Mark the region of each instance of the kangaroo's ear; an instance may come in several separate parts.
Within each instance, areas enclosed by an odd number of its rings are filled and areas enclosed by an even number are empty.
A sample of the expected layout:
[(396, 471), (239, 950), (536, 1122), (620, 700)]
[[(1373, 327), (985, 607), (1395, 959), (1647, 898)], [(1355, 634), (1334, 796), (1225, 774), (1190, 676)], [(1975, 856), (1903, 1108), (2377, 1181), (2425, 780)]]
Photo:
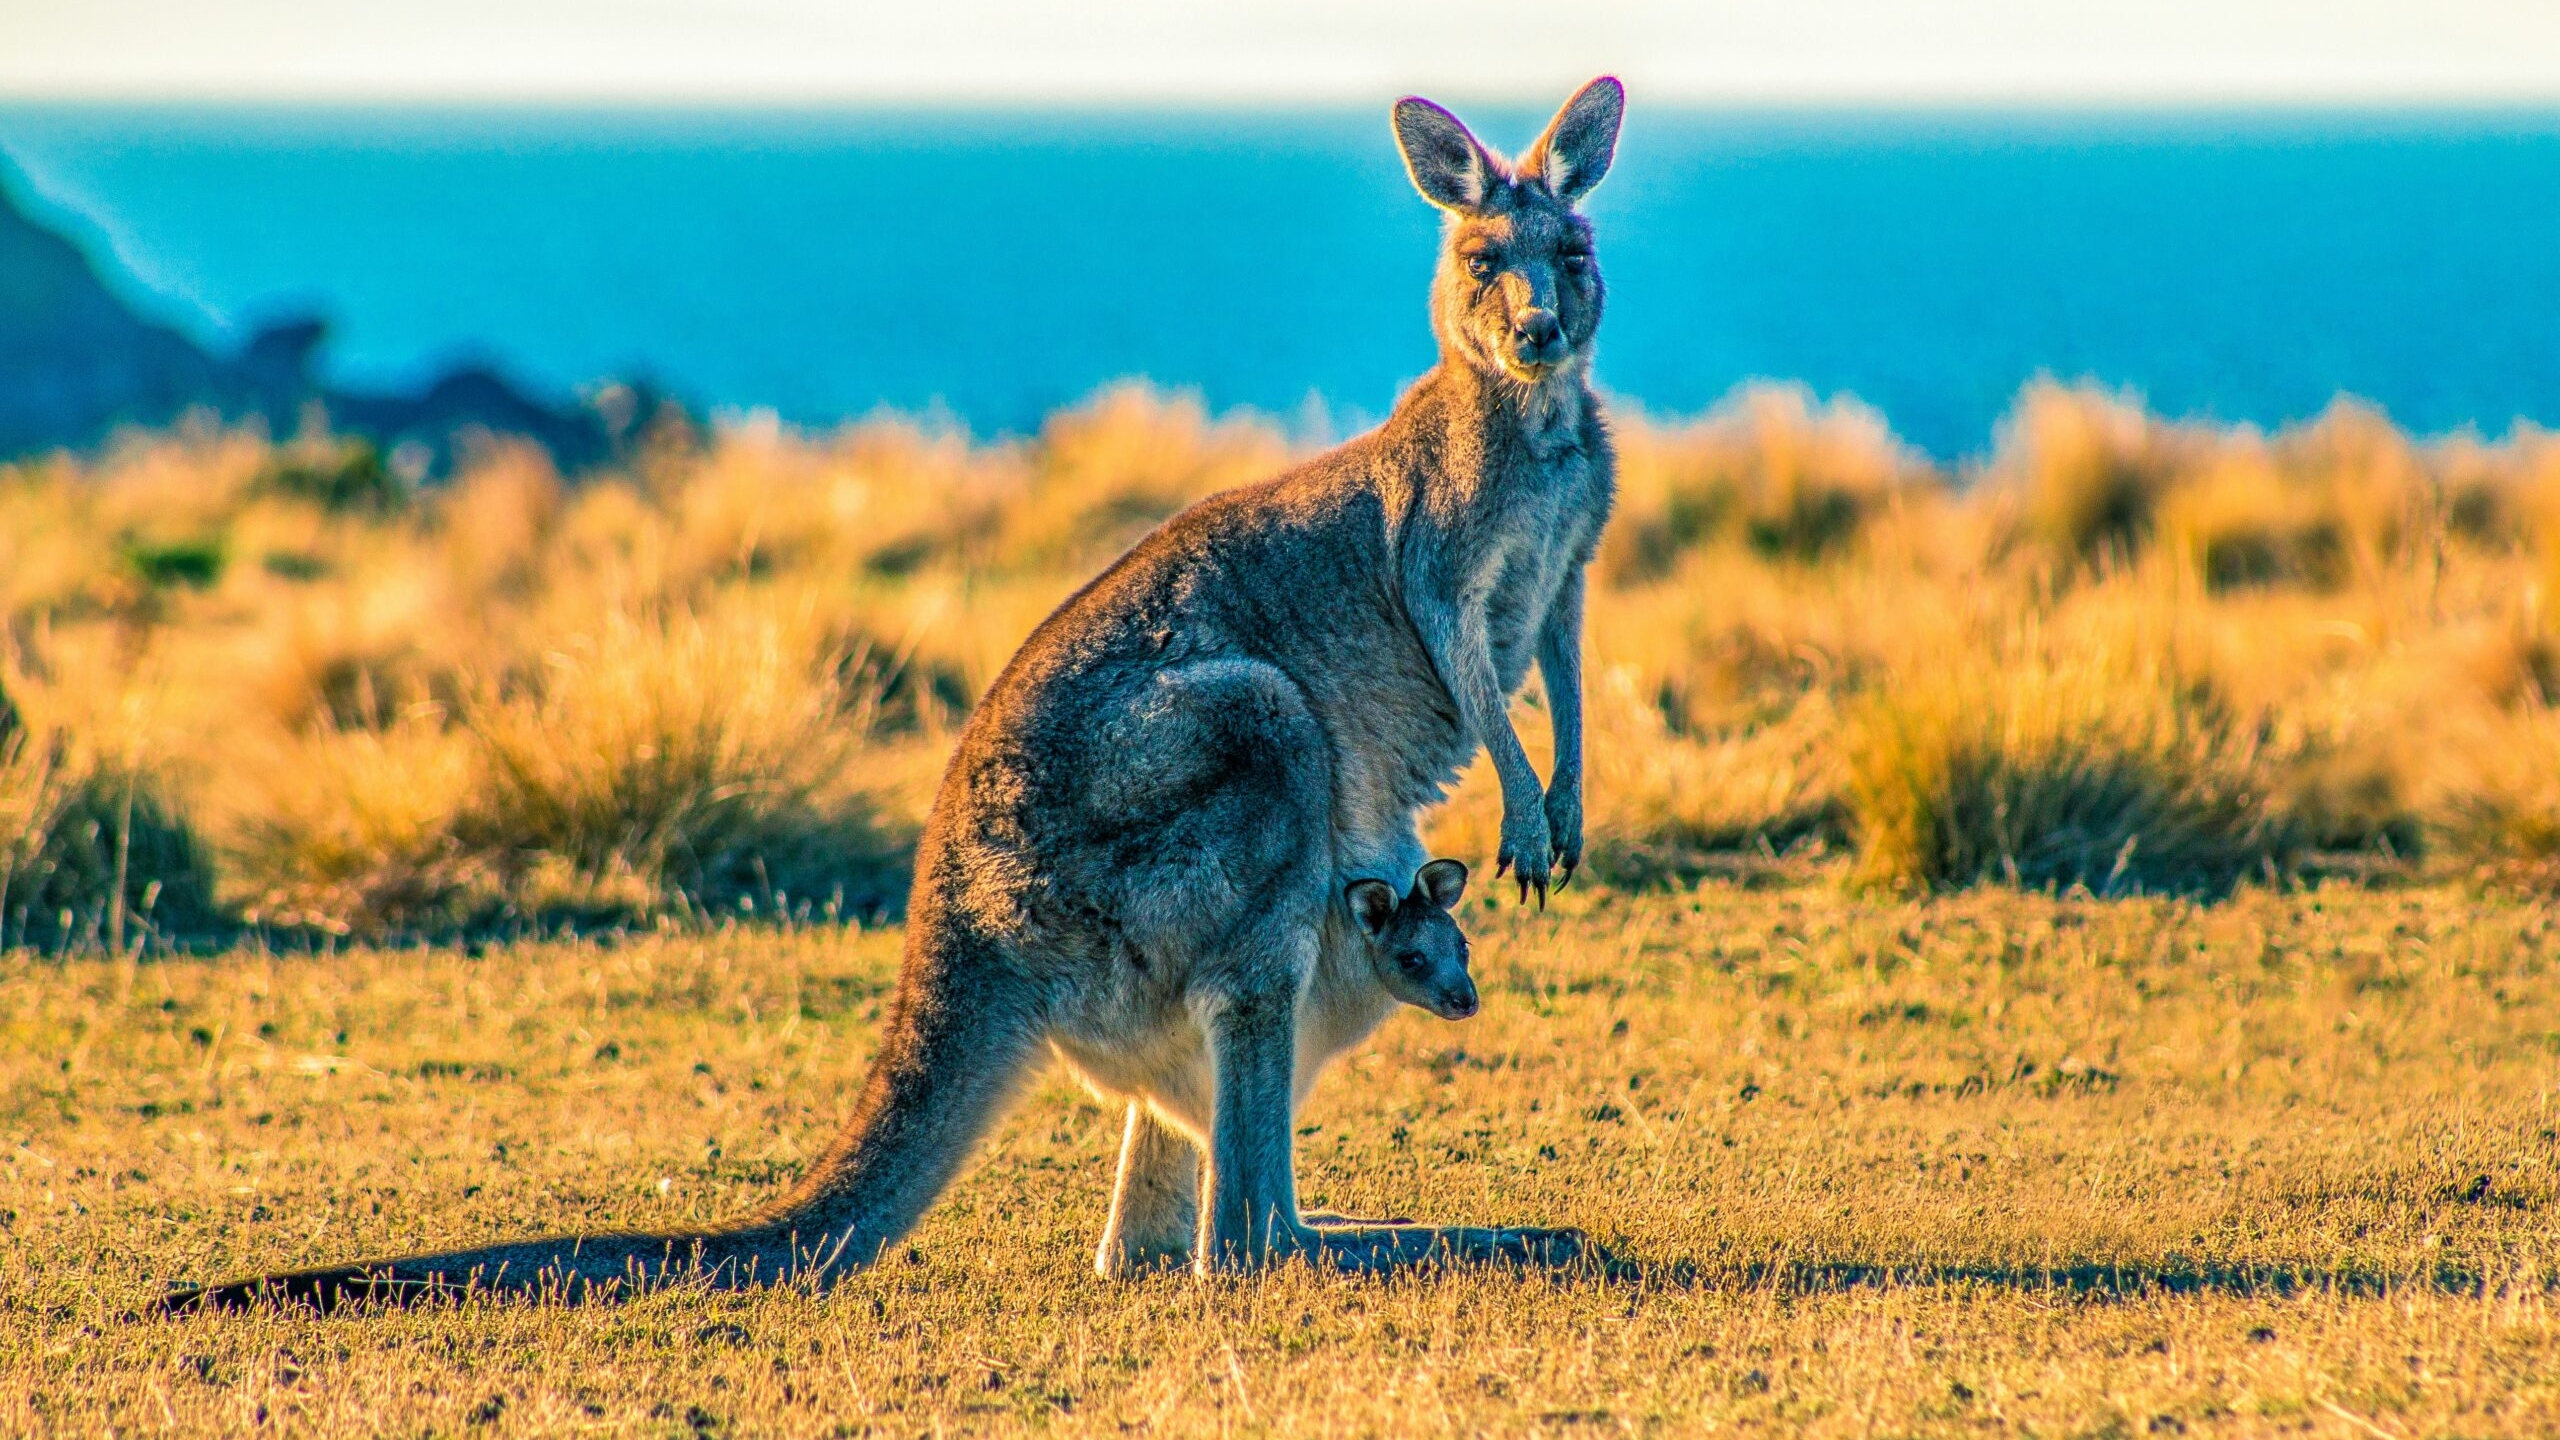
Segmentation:
[(1383, 932), (1397, 909), (1398, 901), (1393, 888), (1385, 883), (1374, 879), (1352, 881), (1346, 888), (1345, 899), (1355, 922), (1364, 935), (1374, 939)]
[(1473, 213), (1507, 174), (1500, 160), (1487, 151), (1455, 116), (1437, 104), (1418, 97), (1407, 97), (1393, 106), (1393, 127), (1411, 179), (1422, 195), (1436, 205), (1461, 214)]
[(1604, 76), (1589, 83), (1564, 104), (1544, 133), (1522, 159), (1521, 175), (1538, 179), (1559, 200), (1571, 203), (1594, 188), (1610, 168), (1624, 112), (1624, 90), (1617, 78)]
[(1455, 859), (1438, 859), (1425, 864), (1417, 874), (1416, 891), (1444, 911), (1454, 909), (1463, 895), (1468, 876), (1467, 867)]

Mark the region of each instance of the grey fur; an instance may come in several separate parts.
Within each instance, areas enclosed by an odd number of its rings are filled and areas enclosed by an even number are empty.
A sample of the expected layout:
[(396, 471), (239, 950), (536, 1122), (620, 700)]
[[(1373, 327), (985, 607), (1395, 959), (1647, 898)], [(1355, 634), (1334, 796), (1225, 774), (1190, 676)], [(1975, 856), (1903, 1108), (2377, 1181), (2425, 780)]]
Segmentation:
[(1345, 899), (1355, 935), (1367, 946), (1374, 979), (1392, 998), (1456, 1022), (1471, 1017), (1479, 1007), (1479, 997), (1467, 966), (1470, 947), (1452, 912), (1466, 885), (1466, 868), (1454, 859), (1437, 859), (1423, 866), (1410, 893), (1400, 899), (1386, 883), (1372, 879), (1353, 880), (1346, 888)]
[[(1292, 1154), (1294, 1108), (1325, 1063), (1370, 1033), (1394, 1008), (1337, 898), (1359, 878), (1409, 889), (1424, 860), (1415, 822), (1480, 747), (1489, 749), (1505, 800), (1497, 867), (1540, 896), (1582, 857), (1580, 654), (1584, 572), (1610, 508), (1614, 458), (1586, 373), (1604, 292), (1574, 199), (1606, 170), (1624, 100), (1616, 80), (1598, 80), (1570, 100), (1516, 171), (1427, 101), (1400, 102), (1395, 127), (1418, 188), (1450, 214), (1430, 307), (1442, 357), (1380, 427), (1273, 479), (1214, 496), (1166, 523), (1050, 615), (1005, 668), (963, 731), (919, 845), (900, 988), (851, 1120), (799, 1187), (754, 1216), (701, 1234), (567, 1237), (346, 1266), (184, 1292), (171, 1304), (240, 1303), (258, 1294), (403, 1297), (469, 1282), (504, 1291), (565, 1291), (686, 1276), (721, 1285), (825, 1279), (903, 1236), (956, 1173), (1048, 1047), (1100, 1094), (1129, 1106), (1120, 1175), (1098, 1265), (1109, 1275), (1163, 1262), (1250, 1269), (1296, 1256), (1354, 1269), (1454, 1260), (1567, 1261), (1583, 1252), (1572, 1231), (1311, 1223), (1298, 1209)], [(1533, 662), (1542, 671), (1556, 735), (1552, 776), (1543, 787), (1507, 717)]]

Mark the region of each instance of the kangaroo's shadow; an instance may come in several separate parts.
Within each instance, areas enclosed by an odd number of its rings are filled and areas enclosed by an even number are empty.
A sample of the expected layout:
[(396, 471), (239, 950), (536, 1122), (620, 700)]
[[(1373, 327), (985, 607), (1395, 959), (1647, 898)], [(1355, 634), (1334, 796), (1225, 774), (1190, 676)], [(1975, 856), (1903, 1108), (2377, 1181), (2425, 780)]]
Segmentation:
[(1776, 1290), (1812, 1294), (1904, 1287), (1988, 1288), (2052, 1293), (2095, 1300), (2197, 1294), (2280, 1298), (2308, 1292), (2370, 1298), (2415, 1292), (2476, 1297), (2522, 1284), (2541, 1291), (2556, 1288), (2550, 1276), (2493, 1277), (2477, 1268), (2447, 1265), (2399, 1270), (2361, 1266), (2325, 1266), (2247, 1261), (2082, 1262), (2052, 1265), (2019, 1265), (1988, 1262), (1893, 1262), (1772, 1260), (1702, 1263), (1686, 1259), (1651, 1260), (1595, 1247), (1583, 1270), (1595, 1279), (1670, 1289)]

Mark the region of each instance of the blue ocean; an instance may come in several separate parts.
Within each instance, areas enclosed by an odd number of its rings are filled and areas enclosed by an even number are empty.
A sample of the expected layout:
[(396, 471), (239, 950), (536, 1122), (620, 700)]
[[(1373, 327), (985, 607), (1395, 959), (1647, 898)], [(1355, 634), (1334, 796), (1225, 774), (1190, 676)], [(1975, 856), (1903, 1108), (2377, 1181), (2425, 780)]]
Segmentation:
[[(981, 433), (1015, 432), (1114, 378), (1141, 377), (1325, 431), (1372, 421), (1432, 358), (1423, 299), (1437, 221), (1404, 180), (1380, 105), (1367, 112), (722, 112), (0, 107), (0, 154), (42, 213), (120, 269), (136, 301), (221, 345), (276, 317), (318, 311), (336, 322), (328, 368), (342, 382), (406, 382), (468, 355), (562, 393), (606, 375), (648, 375), (704, 405), (821, 426), (886, 407), (940, 413)], [(1598, 374), (1614, 395), (1657, 415), (1695, 412), (1751, 378), (1790, 379), (1871, 402), (1915, 445), (1948, 458), (1981, 452), (2020, 384), (2041, 373), (2131, 388), (2168, 414), (2279, 424), (2352, 392), (2421, 432), (2560, 422), (2560, 113), (1720, 112), (1650, 107), (1637, 98), (1613, 174), (1590, 202), (1612, 291)], [(1496, 146), (1524, 144), (1543, 116), (1478, 108), (1467, 115)]]

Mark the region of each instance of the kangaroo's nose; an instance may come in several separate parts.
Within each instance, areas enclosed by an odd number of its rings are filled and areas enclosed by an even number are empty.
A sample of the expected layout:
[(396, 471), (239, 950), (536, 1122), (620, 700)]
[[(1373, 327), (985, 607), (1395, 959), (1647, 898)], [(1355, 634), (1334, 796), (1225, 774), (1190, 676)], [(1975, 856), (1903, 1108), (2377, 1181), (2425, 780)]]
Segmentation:
[(1516, 316), (1513, 322), (1513, 334), (1515, 341), (1524, 347), (1534, 350), (1542, 350), (1555, 342), (1561, 333), (1559, 323), (1553, 312), (1543, 309), (1529, 309)]

